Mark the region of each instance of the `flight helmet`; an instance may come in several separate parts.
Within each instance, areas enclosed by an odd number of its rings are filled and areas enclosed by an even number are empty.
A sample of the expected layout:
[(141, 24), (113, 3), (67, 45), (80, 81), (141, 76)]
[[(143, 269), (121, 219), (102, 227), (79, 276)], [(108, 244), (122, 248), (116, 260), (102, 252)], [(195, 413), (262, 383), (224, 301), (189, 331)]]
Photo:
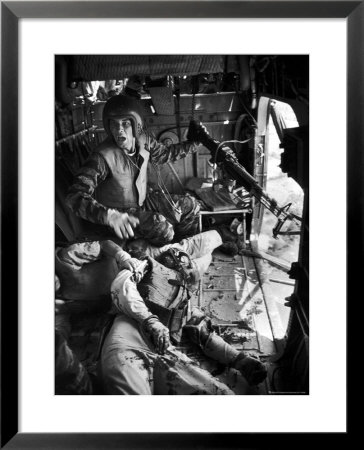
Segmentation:
[(142, 134), (143, 130), (142, 108), (139, 100), (123, 94), (122, 94), (111, 97), (105, 104), (103, 112), (103, 122), (104, 128), (108, 135), (111, 136), (110, 128), (109, 124), (111, 119), (128, 119), (131, 121), (133, 130), (133, 135), (136, 139)]

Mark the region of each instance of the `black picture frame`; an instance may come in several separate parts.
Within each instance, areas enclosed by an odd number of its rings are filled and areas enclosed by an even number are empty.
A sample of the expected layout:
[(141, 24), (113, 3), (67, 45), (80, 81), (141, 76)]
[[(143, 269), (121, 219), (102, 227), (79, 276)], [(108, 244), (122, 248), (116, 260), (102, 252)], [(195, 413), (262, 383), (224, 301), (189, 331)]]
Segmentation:
[[(114, 17), (175, 18), (346, 18), (348, 43), (347, 54), (348, 85), (347, 90), (347, 218), (348, 254), (354, 254), (354, 248), (362, 254), (363, 203), (363, 185), (362, 179), (364, 139), (364, 1), (255, 1), (167, 1), (139, 1), (89, 2), (86, 10), (83, 2), (9, 1), (1, 2), (1, 219), (1, 429), (1, 448), (12, 449), (64, 449), (69, 448), (86, 449), (107, 448), (112, 449), (161, 448), (222, 448), (260, 448), (263, 444), (270, 449), (274, 443), (284, 448), (294, 442), (305, 445), (313, 438), (308, 432), (298, 436), (294, 433), (139, 433), (18, 433), (18, 426), (18, 288), (18, 94), (16, 89), (18, 78), (18, 23), (20, 18), (109, 18)], [(355, 292), (362, 275), (363, 263), (353, 263), (348, 257), (347, 273), (348, 297)], [(348, 432), (335, 435), (336, 444), (345, 444), (351, 433), (348, 413)], [(314, 435), (316, 445), (327, 444), (327, 437), (324, 433)]]

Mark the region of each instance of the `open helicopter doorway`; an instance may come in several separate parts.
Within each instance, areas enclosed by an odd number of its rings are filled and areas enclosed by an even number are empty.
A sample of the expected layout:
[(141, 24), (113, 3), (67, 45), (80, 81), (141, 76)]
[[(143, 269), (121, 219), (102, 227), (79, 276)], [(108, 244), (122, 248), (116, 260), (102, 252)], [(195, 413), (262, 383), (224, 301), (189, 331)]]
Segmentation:
[[(284, 172), (284, 162), (282, 161), (284, 132), (299, 128), (299, 123), (297, 117), (291, 105), (280, 100), (263, 97), (260, 100), (260, 110), (258, 114), (258, 134), (264, 139), (264, 151), (261, 150), (263, 147), (257, 147), (255, 168), (256, 174), (261, 176), (261, 182), (263, 187), (275, 200), (295, 217), (303, 217), (304, 191), (297, 181)], [(267, 294), (278, 313), (282, 326), (281, 334), (286, 331), (289, 322), (290, 310), (285, 304), (288, 297), (293, 294), (295, 282), (289, 276), (287, 269), (299, 259), (301, 224), (298, 220), (288, 221), (284, 228), (277, 234), (272, 233), (276, 222), (276, 217), (267, 209), (260, 206), (256, 208), (253, 229), (252, 245), (259, 254), (271, 257), (270, 262), (263, 258), (259, 263), (259, 270), (261, 278), (266, 279), (269, 283), (269, 289)]]

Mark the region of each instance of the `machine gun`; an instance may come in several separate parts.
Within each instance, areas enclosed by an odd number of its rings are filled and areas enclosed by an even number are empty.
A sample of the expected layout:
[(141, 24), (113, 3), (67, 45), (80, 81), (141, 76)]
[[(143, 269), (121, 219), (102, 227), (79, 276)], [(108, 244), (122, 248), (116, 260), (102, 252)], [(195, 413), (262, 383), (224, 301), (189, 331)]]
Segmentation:
[(204, 138), (203, 145), (211, 152), (212, 160), (215, 164), (221, 164), (226, 172), (243, 186), (253, 197), (270, 211), (277, 217), (277, 222), (273, 230), (273, 235), (276, 239), (279, 234), (283, 235), (299, 234), (299, 231), (283, 232), (281, 230), (286, 220), (296, 220), (302, 223), (302, 218), (288, 211), (293, 203), (290, 203), (284, 206), (280, 206), (276, 200), (268, 195), (258, 183), (255, 179), (239, 162), (233, 150), (225, 144), (230, 141), (220, 142), (208, 136)]

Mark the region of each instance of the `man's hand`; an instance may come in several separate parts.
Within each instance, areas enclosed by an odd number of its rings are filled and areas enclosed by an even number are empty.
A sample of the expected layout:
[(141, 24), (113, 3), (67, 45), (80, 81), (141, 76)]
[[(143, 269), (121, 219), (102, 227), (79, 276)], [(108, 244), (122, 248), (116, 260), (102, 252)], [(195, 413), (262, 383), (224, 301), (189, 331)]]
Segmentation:
[(196, 120), (191, 120), (190, 122), (188, 131), (187, 136), (187, 140), (205, 145), (208, 140), (210, 137), (209, 133), (207, 131), (206, 127), (199, 122), (195, 121)]
[(168, 328), (161, 323), (156, 316), (152, 316), (144, 321), (143, 325), (145, 330), (151, 337), (156, 349), (157, 353), (161, 354), (163, 355), (171, 344), (170, 343), (169, 332)]
[(244, 353), (240, 353), (234, 362), (232, 366), (242, 374), (246, 379), (249, 385), (253, 386), (259, 384), (264, 381), (267, 375), (267, 370), (265, 366), (257, 357), (249, 356), (245, 355)]
[(132, 272), (134, 276), (135, 280), (136, 284), (137, 283), (142, 279), (144, 272), (145, 267), (147, 263), (145, 260), (141, 261), (135, 258), (132, 258), (118, 262), (118, 267), (120, 271), (123, 270), (128, 270)]
[(133, 229), (139, 224), (138, 218), (128, 215), (130, 214), (120, 212), (115, 210), (109, 210), (107, 216), (107, 223), (114, 231), (117, 236), (121, 239), (128, 239), (134, 237)]

